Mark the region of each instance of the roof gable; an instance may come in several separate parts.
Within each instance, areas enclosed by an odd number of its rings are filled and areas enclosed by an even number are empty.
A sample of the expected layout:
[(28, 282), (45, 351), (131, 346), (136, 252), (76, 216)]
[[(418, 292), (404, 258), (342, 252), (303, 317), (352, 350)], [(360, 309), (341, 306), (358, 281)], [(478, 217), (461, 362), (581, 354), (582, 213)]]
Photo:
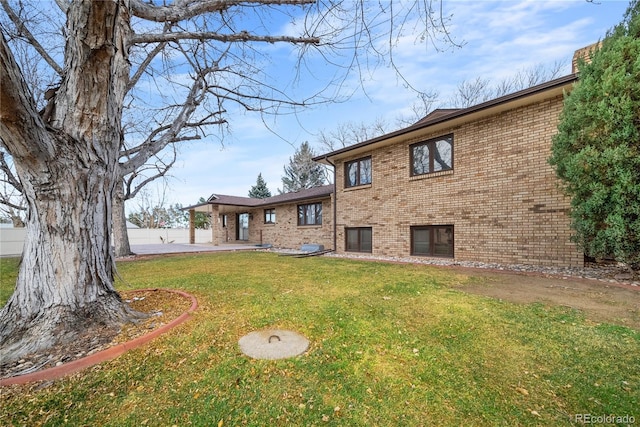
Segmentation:
[(462, 109), (435, 109), (413, 125), (416, 125), (423, 124), (435, 119), (442, 117), (449, 114), (454, 113), (461, 110)]

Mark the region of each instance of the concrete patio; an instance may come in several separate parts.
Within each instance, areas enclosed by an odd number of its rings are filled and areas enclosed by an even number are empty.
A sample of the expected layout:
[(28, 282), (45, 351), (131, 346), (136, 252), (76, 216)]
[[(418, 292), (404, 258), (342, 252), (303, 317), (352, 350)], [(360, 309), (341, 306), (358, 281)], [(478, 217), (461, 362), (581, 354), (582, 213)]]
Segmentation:
[(137, 255), (150, 255), (167, 254), (190, 253), (213, 252), (224, 251), (244, 251), (261, 249), (261, 246), (252, 244), (224, 244), (220, 245), (204, 244), (192, 244), (169, 243), (165, 244), (153, 244), (131, 245), (131, 251)]

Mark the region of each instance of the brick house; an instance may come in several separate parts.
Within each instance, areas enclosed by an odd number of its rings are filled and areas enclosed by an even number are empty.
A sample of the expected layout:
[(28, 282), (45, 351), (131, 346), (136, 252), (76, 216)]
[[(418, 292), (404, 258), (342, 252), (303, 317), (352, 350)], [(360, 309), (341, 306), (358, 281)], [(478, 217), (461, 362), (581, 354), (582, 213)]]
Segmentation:
[[(573, 74), (464, 109), (436, 110), (414, 125), (316, 157), (314, 160), (334, 168), (335, 184), (262, 200), (215, 195), (197, 210), (207, 209), (218, 220), (213, 227), (213, 242), (248, 241), (254, 243), (269, 243), (277, 247), (295, 248), (305, 243), (319, 243), (340, 253), (360, 253), (397, 257), (435, 257), (464, 261), (555, 266), (584, 266), (584, 254), (569, 240), (572, 233), (569, 216), (570, 200), (559, 189), (560, 183), (548, 162), (553, 136), (556, 132), (565, 92), (569, 92), (578, 78)], [(577, 51), (574, 57), (574, 68), (578, 56), (588, 57), (595, 44)], [(248, 224), (248, 233), (243, 231), (244, 224)]]
[[(297, 248), (304, 244), (321, 244), (328, 248), (333, 248), (332, 205), (333, 185), (323, 186), (275, 196), (264, 199), (223, 195), (213, 195), (204, 203), (184, 208), (194, 215), (196, 211), (208, 213), (212, 219), (212, 243), (217, 245), (227, 243), (236, 243), (243, 242), (257, 244), (268, 244), (282, 248)], [(191, 222), (193, 231), (193, 219)]]
[(384, 256), (444, 257), (456, 260), (535, 265), (582, 266), (585, 257), (570, 240), (569, 200), (559, 189), (559, 182), (547, 161), (563, 103), (563, 92), (570, 90), (577, 77), (573, 74), (468, 108), (456, 110), (437, 110), (410, 127), (319, 156), (313, 160), (335, 167), (335, 239), (337, 252), (361, 252)]

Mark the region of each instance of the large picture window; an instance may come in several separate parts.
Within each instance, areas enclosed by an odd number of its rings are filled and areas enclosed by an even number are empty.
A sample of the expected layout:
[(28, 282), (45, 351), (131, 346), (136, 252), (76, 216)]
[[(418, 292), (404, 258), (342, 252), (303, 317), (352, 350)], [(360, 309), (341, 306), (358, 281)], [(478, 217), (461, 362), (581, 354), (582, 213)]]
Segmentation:
[(371, 157), (367, 157), (345, 163), (345, 187), (353, 187), (372, 183), (372, 164)]
[(359, 252), (372, 253), (372, 228), (368, 227), (361, 227), (359, 228), (345, 228), (346, 242), (346, 251), (351, 252)]
[(310, 204), (306, 204), (298, 205), (298, 226), (311, 225), (322, 225), (322, 203), (312, 203)]
[(432, 139), (425, 142), (414, 144), (410, 146), (411, 168), (411, 175), (413, 176), (426, 174), (453, 169), (453, 135), (449, 135)]
[(431, 226), (417, 226), (411, 227), (411, 255), (442, 257), (448, 257), (452, 258), (454, 255), (454, 225), (433, 225)]

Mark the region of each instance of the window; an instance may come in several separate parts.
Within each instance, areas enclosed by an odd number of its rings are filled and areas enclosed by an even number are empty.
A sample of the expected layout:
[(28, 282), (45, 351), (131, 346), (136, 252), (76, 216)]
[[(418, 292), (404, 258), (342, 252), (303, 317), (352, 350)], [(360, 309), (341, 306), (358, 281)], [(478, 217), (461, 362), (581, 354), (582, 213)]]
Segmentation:
[(267, 224), (275, 224), (276, 220), (276, 216), (275, 209), (265, 209), (264, 212), (264, 223)]
[(432, 139), (425, 142), (410, 145), (411, 167), (411, 175), (413, 176), (426, 174), (441, 171), (453, 169), (453, 135), (446, 136)]
[(361, 252), (372, 253), (372, 228), (345, 228), (346, 240), (346, 251), (351, 252)]
[(298, 226), (311, 225), (322, 225), (322, 203), (313, 203), (311, 204), (298, 205)]
[(454, 225), (438, 225), (436, 226), (417, 226), (411, 227), (411, 255), (416, 255), (440, 257), (453, 257), (454, 251)]
[(351, 187), (369, 184), (372, 182), (372, 167), (371, 157), (367, 157), (345, 163), (345, 187)]

